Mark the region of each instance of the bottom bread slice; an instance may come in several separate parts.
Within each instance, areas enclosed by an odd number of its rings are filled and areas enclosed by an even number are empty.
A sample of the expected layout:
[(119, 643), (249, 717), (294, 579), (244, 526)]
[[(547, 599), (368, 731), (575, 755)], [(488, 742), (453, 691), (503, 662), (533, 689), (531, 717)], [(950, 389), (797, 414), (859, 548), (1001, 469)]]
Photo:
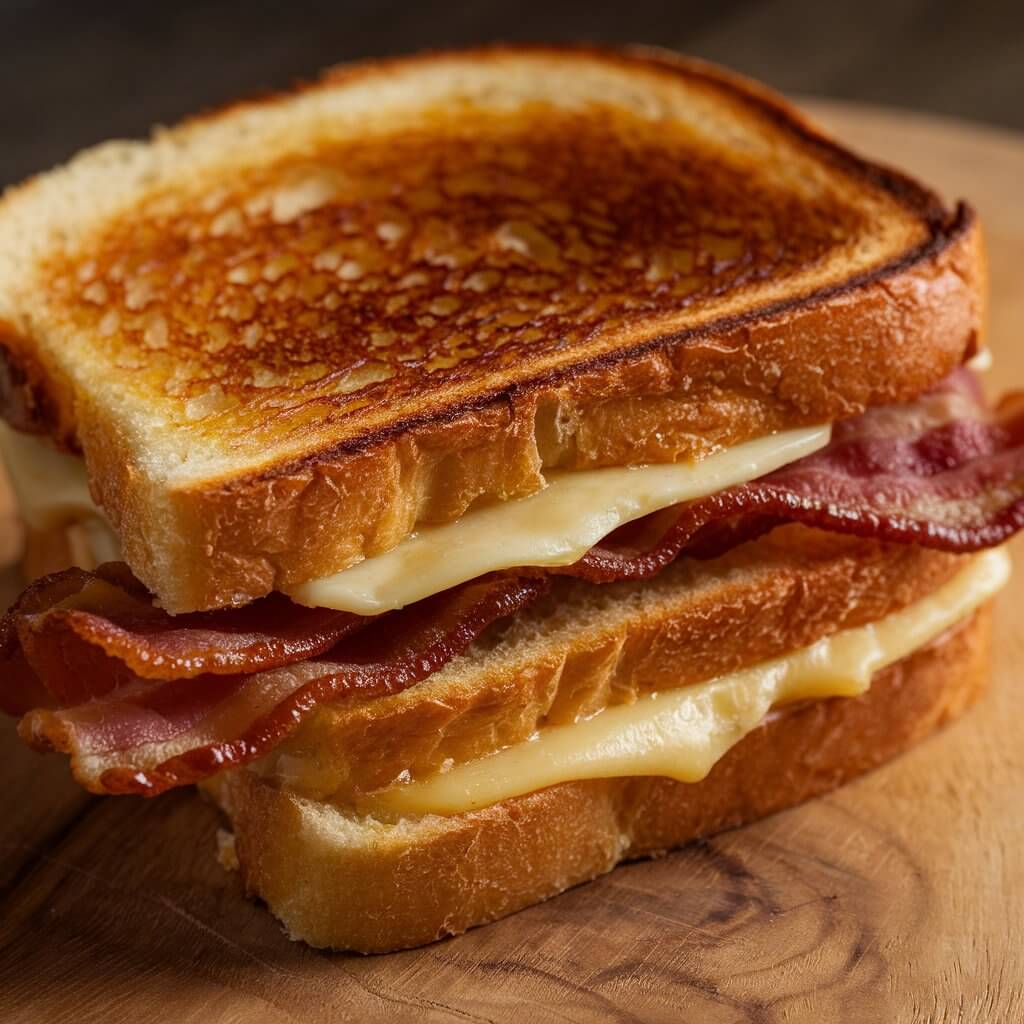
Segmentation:
[(623, 860), (657, 854), (697, 838), (748, 823), (828, 791), (898, 755), (965, 709), (983, 691), (989, 666), (990, 602), (932, 643), (877, 674), (864, 696), (813, 701), (777, 712), (729, 751), (704, 780), (690, 785), (661, 778), (631, 778), (569, 782), (468, 813), (444, 817), (433, 815), (393, 823), (358, 817), (328, 803), (310, 800), (276, 787), (246, 769), (223, 774), (203, 786), (233, 822), (236, 858), (248, 892), (265, 900), (292, 938), (317, 946), (371, 953), (417, 946), (515, 912), (611, 870)]

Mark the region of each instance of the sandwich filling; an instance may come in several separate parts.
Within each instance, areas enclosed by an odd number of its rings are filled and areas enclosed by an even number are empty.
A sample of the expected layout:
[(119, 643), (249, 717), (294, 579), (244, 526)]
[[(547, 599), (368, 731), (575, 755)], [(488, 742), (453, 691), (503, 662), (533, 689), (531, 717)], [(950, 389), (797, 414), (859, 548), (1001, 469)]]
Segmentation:
[[(544, 490), (533, 496), (473, 510), (451, 524), (423, 528), (389, 551), (367, 559), (344, 571), (284, 589), (290, 598), (300, 604), (371, 616), (398, 609), (492, 572), (510, 568), (572, 565), (617, 528), (678, 504), (713, 495), (729, 487), (756, 479), (827, 446), (832, 429), (826, 425), (789, 430), (738, 445), (695, 462), (566, 472), (553, 475)], [(0, 425), (0, 442), (25, 521), (40, 532), (72, 521), (86, 524), (99, 562), (118, 559), (118, 543), (101, 510), (92, 502), (83, 460), (54, 451), (37, 441)]]
[[(878, 408), (834, 425), (827, 445), (821, 427), (770, 440), (764, 451), (719, 476), (717, 491), (694, 485), (695, 467), (654, 467), (685, 487), (665, 492), (677, 504), (645, 516), (635, 496), (613, 500), (614, 516), (601, 520), (595, 543), (567, 565), (564, 551), (548, 565), (514, 564), (522, 555), (498, 556), (502, 571), (489, 571), (452, 586), (442, 572), (443, 589), (381, 614), (369, 615), (327, 607), (305, 607), (278, 593), (241, 608), (170, 616), (121, 563), (111, 563), (93, 572), (73, 570), (44, 578), (26, 591), (0, 624), (0, 707), (21, 717), (20, 733), (32, 746), (68, 752), (77, 779), (93, 791), (152, 795), (264, 757), (287, 739), (318, 707), (338, 700), (383, 698), (415, 685), (468, 651), (494, 623), (520, 613), (544, 593), (558, 574), (598, 584), (651, 578), (679, 557), (711, 558), (786, 523), (953, 552), (977, 551), (999, 545), (1024, 525), (1024, 409), (1018, 399), (1006, 400), (995, 414), (987, 409), (971, 372), (962, 368), (915, 402)], [(498, 530), (490, 543), (501, 550), (507, 538)], [(623, 485), (643, 474), (622, 469)]]
[[(473, 761), (451, 766), (429, 777), (401, 783), (362, 798), (356, 806), (365, 813), (410, 815), (463, 813), (565, 782), (600, 778), (660, 776), (690, 783), (703, 779), (720, 759), (776, 707), (803, 700), (859, 696), (868, 690), (874, 674), (917, 651), (963, 620), (1001, 588), (1010, 576), (1010, 559), (1003, 549), (994, 549), (977, 556), (949, 582), (925, 598), (874, 623), (830, 635), (797, 652), (698, 684), (643, 696), (634, 703), (609, 707), (581, 722), (543, 729), (527, 740)], [(290, 785), (300, 780), (285, 777), (278, 780)], [(302, 768), (291, 761), (292, 772)]]
[(532, 497), (472, 510), (455, 523), (423, 529), (386, 553), (367, 559), (345, 571), (286, 590), (292, 599), (306, 605), (351, 611), (363, 615), (374, 615), (404, 606), (490, 572), (523, 566), (567, 566), (578, 562), (593, 546), (620, 527), (666, 508), (718, 493), (727, 488), (756, 479), (825, 447), (831, 438), (829, 425), (791, 430), (744, 443), (693, 463), (640, 466), (554, 474), (545, 489)]

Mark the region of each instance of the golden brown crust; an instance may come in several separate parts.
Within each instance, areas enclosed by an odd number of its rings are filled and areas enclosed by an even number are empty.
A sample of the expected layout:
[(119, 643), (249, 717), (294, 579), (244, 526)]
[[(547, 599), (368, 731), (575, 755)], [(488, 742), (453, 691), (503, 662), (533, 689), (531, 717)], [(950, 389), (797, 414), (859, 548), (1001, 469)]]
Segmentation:
[[(101, 501), (120, 529), (129, 563), (172, 611), (243, 603), (278, 587), (329, 573), (395, 545), (419, 523), (452, 521), (479, 498), (512, 499), (535, 491), (544, 464), (574, 467), (680, 459), (773, 430), (837, 419), (872, 405), (914, 397), (974, 351), (983, 314), (977, 295), (983, 290), (980, 230), (967, 214), (950, 246), (923, 263), (850, 293), (735, 327), (720, 336), (706, 335), (673, 349), (649, 351), (628, 363), (599, 367), (556, 386), (520, 388), (449, 420), (415, 426), (362, 452), (324, 457), (304, 466), (218, 486), (173, 493), (159, 520), (144, 500), (123, 450), (104, 429), (89, 446)], [(545, 443), (552, 422), (562, 423), (571, 444)]]
[(595, 588), (591, 583), (561, 580), (547, 600), (481, 638), (478, 644), (423, 683), (392, 697), (324, 705), (256, 769), (271, 779), (281, 773), (292, 790), (310, 798), (357, 803), (362, 793), (388, 786), (408, 772), (414, 778), (437, 771), (449, 758), (459, 764), (524, 740), (544, 726), (570, 723), (614, 704), (631, 703), (645, 693), (673, 689), (758, 664), (806, 646), (827, 635), (877, 620), (919, 600), (951, 578), (967, 558), (909, 546), (886, 545), (792, 526), (778, 531), (711, 562), (678, 561), (653, 580)]
[[(499, 48), (375, 64), (334, 73), (305, 91), (199, 118), (143, 147), (116, 150), (144, 182), (31, 264), (32, 274), (0, 299), (12, 329), (0, 342), (12, 365), (36, 349), (56, 352), (33, 394), (74, 426), (99, 497), (120, 532), (129, 563), (172, 611), (241, 603), (283, 585), (334, 571), (395, 544), (420, 522), (452, 520), (475, 500), (520, 497), (543, 486), (543, 469), (680, 460), (772, 430), (853, 415), (868, 405), (914, 397), (974, 350), (982, 322), (980, 233), (971, 210), (948, 214), (933, 193), (839, 148), (769, 91), (704, 64), (654, 54), (544, 48)], [(0, 249), (29, 212), (100, 170), (100, 153), (12, 193), (0, 208)], [(390, 111), (331, 136), (324, 117), (355, 94)], [(394, 99), (395, 92), (420, 86), (437, 100)], [(116, 404), (105, 389), (113, 375), (122, 387)], [(278, 121), (290, 112), (298, 125), (289, 135)]]
[(207, 788), (233, 821), (239, 865), (249, 893), (265, 899), (292, 937), (315, 945), (377, 953), (417, 945), (499, 918), (607, 872), (622, 860), (656, 854), (693, 839), (755, 820), (834, 788), (892, 758), (960, 714), (984, 690), (989, 662), (990, 608), (985, 606), (959, 627), (875, 677), (864, 697), (813, 702), (778, 714), (732, 749), (703, 782), (692, 784), (646, 778), (567, 783), (469, 814), (387, 826), (345, 816), (275, 789), (248, 771), (226, 774)]

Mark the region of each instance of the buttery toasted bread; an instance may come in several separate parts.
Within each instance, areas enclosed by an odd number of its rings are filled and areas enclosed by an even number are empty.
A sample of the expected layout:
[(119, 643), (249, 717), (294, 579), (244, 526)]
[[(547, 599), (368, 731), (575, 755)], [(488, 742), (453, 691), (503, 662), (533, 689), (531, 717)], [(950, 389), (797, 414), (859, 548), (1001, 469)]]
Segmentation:
[[(868, 692), (860, 697), (813, 701), (778, 711), (729, 751), (702, 782), (690, 783), (644, 777), (567, 782), (467, 813), (386, 820), (358, 815), (344, 805), (312, 799), (247, 769), (225, 773), (202, 785), (230, 818), (235, 836), (223, 860), (240, 868), (248, 891), (266, 900), (291, 937), (315, 945), (375, 953), (418, 945), (506, 915), (609, 871), (622, 860), (657, 854), (688, 841), (755, 820), (832, 789), (894, 757), (963, 711), (984, 690), (989, 661), (990, 611), (987, 604), (936, 641), (874, 675)], [(644, 672), (642, 650), (625, 648), (626, 671)]]
[(454, 520), (475, 500), (517, 498), (543, 487), (545, 469), (682, 460), (768, 431), (853, 415), (871, 404), (913, 398), (975, 349), (982, 321), (980, 232), (969, 208), (951, 213), (926, 189), (831, 142), (777, 96), (717, 68), (649, 51), (499, 48), (363, 65), (330, 73), (313, 86), (206, 115), (140, 143), (108, 143), (10, 192), (0, 203), (0, 410), (13, 423), (83, 450), (94, 493), (113, 521), (132, 569), (172, 612), (242, 603), (283, 585), (330, 573), (394, 545), (419, 523)]

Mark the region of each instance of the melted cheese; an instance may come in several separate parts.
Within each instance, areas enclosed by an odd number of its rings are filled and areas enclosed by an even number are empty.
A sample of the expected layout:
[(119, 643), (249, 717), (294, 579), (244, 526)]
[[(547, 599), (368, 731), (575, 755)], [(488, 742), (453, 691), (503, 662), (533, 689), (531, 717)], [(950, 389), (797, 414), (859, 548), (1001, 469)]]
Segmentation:
[(756, 478), (824, 447), (831, 437), (829, 425), (787, 431), (741, 444), (696, 462), (570, 472), (553, 475), (545, 490), (524, 499), (499, 503), (470, 511), (454, 523), (421, 529), (390, 550), (333, 575), (288, 588), (285, 592), (299, 603), (372, 615), (401, 607), (496, 570), (521, 566), (559, 566), (573, 563), (617, 527), (680, 502), (690, 501)]
[(0, 425), (0, 444), (22, 517), (32, 529), (43, 531), (99, 513), (91, 497), (84, 462), (80, 457), (63, 453), (49, 447), (34, 437), (17, 432), (4, 425)]
[[(394, 548), (341, 572), (284, 589), (297, 603), (373, 615), (399, 608), (495, 570), (520, 566), (551, 566), (571, 564), (615, 528), (656, 511), (754, 479), (826, 446), (832, 429), (827, 425), (788, 431), (747, 442), (695, 462), (569, 472), (553, 475), (546, 489), (523, 500), (498, 503), (469, 512), (454, 523), (419, 530)], [(73, 523), (83, 523), (101, 561), (119, 557), (117, 538), (91, 497), (83, 459), (54, 450), (32, 437), (1, 427), (0, 443), (23, 518), (33, 530), (45, 531)]]
[(79, 457), (57, 451), (34, 437), (20, 433), (0, 423), (0, 445), (21, 518), (33, 531), (44, 532), (75, 523), (82, 524), (95, 563), (120, 559), (120, 545), (114, 532), (91, 496), (84, 461)]
[(629, 776), (663, 776), (685, 782), (699, 782), (728, 750), (764, 720), (773, 707), (798, 700), (856, 696), (867, 691), (873, 674), (910, 654), (971, 613), (1006, 582), (1011, 566), (1006, 552), (999, 548), (979, 555), (951, 581), (926, 598), (875, 623), (834, 634), (802, 650), (755, 667), (675, 690), (648, 695), (631, 704), (611, 707), (584, 721), (542, 730), (531, 739), (475, 761), (458, 765), (422, 780), (397, 785), (373, 795), (367, 809), (404, 814), (457, 814), (568, 781)]

